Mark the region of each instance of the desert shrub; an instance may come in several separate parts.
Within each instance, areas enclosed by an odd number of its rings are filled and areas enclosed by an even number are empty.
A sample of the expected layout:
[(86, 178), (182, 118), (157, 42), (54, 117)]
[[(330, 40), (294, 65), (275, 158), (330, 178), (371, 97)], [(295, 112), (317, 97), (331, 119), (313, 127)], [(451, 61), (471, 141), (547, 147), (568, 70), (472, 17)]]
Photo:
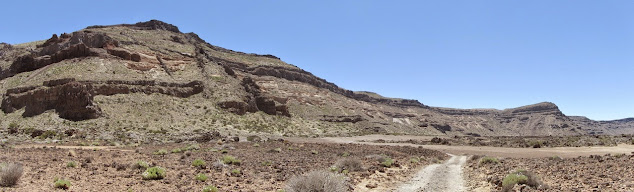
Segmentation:
[(71, 162), (67, 162), (66, 166), (71, 168), (75, 168), (77, 165), (75, 161), (69, 161)]
[(46, 131), (39, 136), (37, 137), (40, 139), (54, 138), (57, 134), (58, 133), (52, 130), (48, 130)]
[(393, 165), (394, 161), (394, 160), (388, 157), (387, 156), (384, 160), (384, 161), (381, 162), (381, 166), (382, 165), (385, 167), (391, 167)]
[(412, 157), (411, 159), (410, 157), (410, 162), (416, 164), (420, 162), (420, 158), (418, 157)]
[(527, 176), (513, 173), (514, 174), (510, 174), (505, 177), (502, 182), (503, 191), (508, 191), (512, 189), (514, 185), (519, 184), (524, 184), (527, 182), (528, 178)]
[(200, 146), (197, 144), (190, 144), (192, 145), (189, 145), (184, 149), (188, 151), (196, 150), (200, 150)]
[(213, 186), (209, 185), (211, 186), (208, 186), (204, 187), (202, 191), (205, 192), (217, 192), (219, 191), (217, 187)]
[(60, 189), (66, 190), (70, 188), (71, 186), (71, 185), (70, 181), (69, 181), (62, 179), (56, 179), (54, 183), (54, 187)]
[(487, 157), (489, 156), (485, 157), (484, 157), (480, 159), (480, 164), (495, 164), (499, 163), (499, 160), (497, 158), (493, 157)]
[(260, 145), (257, 143), (255, 143), (251, 146), (255, 147), (259, 147)]
[(166, 149), (161, 149), (156, 151), (152, 154), (156, 155), (160, 155), (163, 156), (169, 153), (168, 152)]
[(149, 164), (147, 162), (143, 161), (138, 161), (132, 165), (132, 168), (135, 169), (145, 169), (149, 168)]
[(341, 171), (345, 171), (346, 170), (352, 172), (358, 171), (362, 171), (363, 169), (363, 164), (361, 160), (352, 158), (344, 158), (346, 159), (342, 159), (338, 160), (335, 164), (335, 168), (336, 167), (341, 169)]
[(273, 152), (277, 152), (278, 153), (282, 151), (282, 149), (280, 148), (276, 148), (271, 151)]
[(537, 140), (532, 140), (528, 142), (528, 145), (533, 148), (540, 148), (545, 144), (541, 141)]
[(145, 170), (147, 171), (143, 172), (142, 176), (144, 180), (158, 180), (163, 179), (166, 175), (166, 170), (163, 168), (156, 166), (158, 167), (152, 167)]
[(270, 161), (265, 161), (261, 162), (261, 165), (264, 166), (271, 166), (272, 164), (272, 162)]
[(342, 155), (342, 157), (346, 157), (350, 156), (350, 153), (348, 152), (344, 152)]
[(9, 163), (2, 166), (0, 166), (0, 186), (4, 187), (8, 187), (12, 186), (16, 184), (23, 173), (23, 168), (21, 164), (15, 163)]
[(311, 154), (318, 154), (318, 151), (314, 150), (311, 150)]
[(526, 176), (528, 180), (523, 184), (536, 188), (542, 187), (544, 185), (540, 177), (533, 173), (533, 172), (525, 170), (517, 170), (515, 173), (515, 174), (522, 175)]
[(525, 170), (518, 170), (508, 175), (503, 179), (502, 184), (502, 190), (505, 191), (510, 191), (513, 187), (514, 185), (519, 184), (525, 184), (531, 187), (538, 188), (539, 188), (543, 187), (543, 183), (539, 177), (535, 174), (529, 171)]
[(192, 162), (192, 166), (193, 166), (197, 168), (204, 169), (206, 167), (206, 163), (205, 161), (200, 159), (197, 159)]
[(181, 148), (174, 148), (176, 149), (172, 149), (171, 152), (172, 153), (182, 153), (183, 151), (183, 149)]
[(230, 172), (231, 176), (240, 176), (242, 174), (240, 170), (238, 169), (232, 169)]
[(347, 180), (343, 175), (328, 172), (324, 171), (313, 171), (302, 175), (291, 178), (287, 184), (286, 189), (287, 192), (304, 192), (308, 191), (319, 192), (343, 192), (348, 191)]
[(224, 155), (226, 156), (223, 156), (222, 161), (224, 164), (231, 165), (231, 164), (234, 165), (239, 165), (241, 164), (241, 160), (240, 160), (233, 156), (228, 155)]
[(207, 180), (208, 178), (208, 176), (204, 175), (206, 174), (201, 173), (197, 175), (196, 175), (195, 179), (199, 181), (202, 181), (203, 182)]

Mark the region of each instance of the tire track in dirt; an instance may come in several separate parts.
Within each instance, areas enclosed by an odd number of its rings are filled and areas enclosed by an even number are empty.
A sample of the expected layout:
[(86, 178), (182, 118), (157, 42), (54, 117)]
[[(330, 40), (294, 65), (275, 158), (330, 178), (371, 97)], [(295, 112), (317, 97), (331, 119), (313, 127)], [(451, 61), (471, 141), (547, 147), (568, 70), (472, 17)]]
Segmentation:
[(467, 156), (458, 156), (450, 154), (451, 158), (442, 164), (432, 164), (419, 171), (411, 180), (401, 186), (396, 190), (399, 192), (408, 192), (431, 191), (442, 191), (453, 192), (464, 191), (464, 181), (462, 175), (462, 167), (466, 162)]

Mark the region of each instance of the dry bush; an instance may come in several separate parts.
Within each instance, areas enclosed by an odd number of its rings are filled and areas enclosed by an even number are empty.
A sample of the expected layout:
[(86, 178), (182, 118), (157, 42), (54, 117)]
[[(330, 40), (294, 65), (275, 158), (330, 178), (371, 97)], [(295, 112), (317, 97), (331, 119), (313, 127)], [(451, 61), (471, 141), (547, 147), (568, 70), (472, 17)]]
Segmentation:
[(290, 179), (287, 184), (286, 191), (289, 192), (344, 192), (348, 191), (347, 180), (343, 175), (332, 173), (325, 171), (319, 170), (321, 171), (312, 171), (306, 174), (300, 176), (296, 176)]
[(344, 158), (346, 159), (342, 159), (338, 160), (335, 164), (335, 167), (339, 168), (343, 171), (344, 170), (348, 170), (349, 172), (362, 171), (363, 169), (363, 164), (361, 160), (352, 158)]
[(16, 184), (23, 173), (23, 168), (21, 164), (15, 163), (10, 163), (5, 166), (3, 166), (0, 170), (0, 186), (7, 187), (12, 186)]

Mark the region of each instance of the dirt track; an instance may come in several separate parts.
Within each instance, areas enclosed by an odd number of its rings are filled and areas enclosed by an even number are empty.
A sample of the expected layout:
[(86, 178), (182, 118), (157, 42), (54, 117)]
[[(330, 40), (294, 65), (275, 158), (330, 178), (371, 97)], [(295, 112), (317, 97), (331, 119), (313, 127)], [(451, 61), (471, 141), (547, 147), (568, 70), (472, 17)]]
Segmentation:
[(409, 181), (399, 187), (398, 192), (408, 192), (431, 191), (452, 191), (457, 192), (465, 190), (462, 174), (462, 167), (465, 163), (467, 158), (466, 156), (452, 156), (451, 158), (442, 164), (436, 164), (430, 165), (421, 170)]
[(564, 147), (542, 148), (521, 148), (499, 147), (475, 146), (459, 146), (437, 145), (420, 145), (405, 143), (384, 143), (362, 142), (380, 139), (388, 141), (399, 141), (415, 138), (429, 138), (429, 136), (404, 136), (382, 135), (366, 135), (368, 136), (345, 137), (331, 137), (311, 139), (307, 140), (303, 139), (304, 142), (315, 142), (319, 143), (323, 142), (340, 143), (351, 143), (375, 145), (404, 146), (423, 146), (424, 148), (436, 150), (451, 154), (481, 155), (503, 157), (526, 158), (535, 158), (559, 156), (560, 157), (574, 157), (594, 155), (617, 154), (629, 154), (634, 152), (634, 145), (619, 144), (618, 146), (603, 146), (581, 147)]

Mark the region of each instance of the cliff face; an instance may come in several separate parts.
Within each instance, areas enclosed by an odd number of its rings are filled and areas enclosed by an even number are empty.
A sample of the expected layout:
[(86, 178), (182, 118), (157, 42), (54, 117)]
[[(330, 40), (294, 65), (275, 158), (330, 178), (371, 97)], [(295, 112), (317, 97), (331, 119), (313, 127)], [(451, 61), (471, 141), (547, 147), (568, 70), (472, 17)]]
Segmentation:
[(272, 56), (238, 52), (209, 44), (193, 33), (183, 33), (174, 25), (154, 20), (140, 23), (105, 26), (94, 26), (69, 34), (54, 35), (48, 40), (16, 45), (0, 44), (0, 91), (2, 98), (0, 125), (5, 127), (12, 123), (25, 127), (36, 127), (59, 130), (82, 130), (81, 137), (148, 141), (154, 139), (178, 140), (218, 131), (224, 134), (244, 134), (250, 132), (259, 132), (280, 135), (295, 135), (310, 136), (388, 133), (442, 135), (559, 135), (607, 133), (618, 134), (633, 127), (631, 120), (600, 122), (565, 116), (554, 103), (541, 103), (506, 110), (483, 109), (457, 109), (430, 107), (415, 100), (387, 98), (374, 93), (347, 90)]

